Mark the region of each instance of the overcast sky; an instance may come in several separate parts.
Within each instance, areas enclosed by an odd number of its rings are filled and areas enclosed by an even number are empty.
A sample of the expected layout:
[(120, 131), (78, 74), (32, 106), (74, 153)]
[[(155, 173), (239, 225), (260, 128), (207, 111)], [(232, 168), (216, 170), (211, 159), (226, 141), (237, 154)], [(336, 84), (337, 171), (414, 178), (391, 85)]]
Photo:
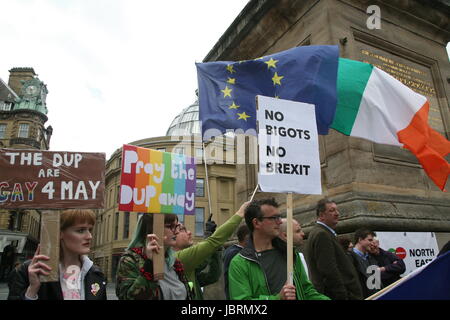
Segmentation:
[(163, 136), (174, 118), (181, 110), (194, 102), (197, 85), (195, 62), (200, 62), (214, 45), (246, 4), (247, 0), (218, 1), (214, 0), (176, 1), (121, 0), (0, 0), (0, 77), (7, 83), (10, 69), (14, 67), (33, 67), (40, 79), (46, 83), (49, 91), (47, 105), (49, 111), (46, 126), (52, 125), (54, 132), (51, 143), (51, 150), (64, 151), (105, 152), (108, 157), (123, 144), (150, 137)]
[(108, 157), (123, 144), (150, 137), (163, 136), (174, 118), (181, 110), (194, 102), (197, 85), (195, 62), (201, 62), (210, 50), (248, 2), (244, 0), (217, 1), (209, 0), (181, 1), (117, 0), (0, 0), (0, 77), (7, 83), (9, 76), (8, 70), (14, 67), (33, 67), (39, 78), (46, 83), (49, 91), (47, 99), (48, 115), (46, 126), (51, 125), (54, 129), (51, 144), (51, 151), (67, 151), (105, 152)]

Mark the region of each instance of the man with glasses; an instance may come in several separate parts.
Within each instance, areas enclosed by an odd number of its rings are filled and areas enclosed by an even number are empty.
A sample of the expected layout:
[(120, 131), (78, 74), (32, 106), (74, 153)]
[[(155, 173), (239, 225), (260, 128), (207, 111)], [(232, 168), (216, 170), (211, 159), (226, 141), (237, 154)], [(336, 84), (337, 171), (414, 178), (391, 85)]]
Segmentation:
[(229, 284), (230, 298), (236, 300), (260, 299), (265, 300), (329, 300), (326, 296), (318, 293), (307, 279), (306, 274), (298, 255), (294, 253), (293, 285), (287, 284), (287, 247), (285, 242), (279, 238), (282, 221), (277, 202), (273, 199), (265, 199), (252, 202), (245, 211), (245, 221), (251, 233), (247, 246), (242, 249), (240, 253), (232, 259), (229, 269)]
[(335, 202), (327, 199), (323, 199), (318, 202), (316, 210), (317, 218), (317, 222), (309, 234), (306, 249), (308, 265), (312, 282), (318, 291), (328, 296), (334, 300), (349, 300), (362, 299), (362, 290), (359, 282), (357, 273), (351, 261), (337, 239), (337, 235), (335, 229), (339, 220), (339, 211)]
[[(176, 256), (183, 264), (185, 273), (189, 282), (192, 284), (194, 292), (194, 299), (199, 300), (204, 298), (200, 287), (217, 282), (221, 274), (221, 251), (218, 251), (223, 245), (232, 235), (241, 222), (244, 215), (244, 210), (250, 202), (245, 202), (236, 213), (223, 224), (210, 236), (206, 239), (194, 245), (193, 246), (192, 232), (188, 230), (182, 224), (176, 239), (176, 244), (174, 248), (176, 252)], [(210, 265), (208, 266), (210, 273), (201, 273), (201, 269), (205, 269), (205, 263)]]

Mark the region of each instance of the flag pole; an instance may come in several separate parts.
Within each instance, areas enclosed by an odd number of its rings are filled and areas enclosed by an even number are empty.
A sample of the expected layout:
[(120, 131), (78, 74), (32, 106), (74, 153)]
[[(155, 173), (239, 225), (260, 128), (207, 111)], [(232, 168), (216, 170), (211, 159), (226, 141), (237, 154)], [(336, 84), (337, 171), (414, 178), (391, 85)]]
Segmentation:
[(254, 192), (253, 192), (251, 197), (249, 201), (251, 202), (253, 199), (259, 187), (259, 184), (257, 184), (255, 189)]
[(293, 284), (293, 229), (292, 225), (293, 213), (293, 195), (290, 191), (287, 195), (287, 202), (286, 200), (287, 206), (287, 276), (288, 284), (294, 285)]
[(212, 212), (211, 201), (209, 183), (208, 170), (206, 160), (206, 146), (204, 142), (202, 142), (203, 148), (203, 157), (205, 169), (205, 173), (207, 189), (208, 199), (209, 208), (210, 218), (209, 220), (211, 220), (212, 216)]

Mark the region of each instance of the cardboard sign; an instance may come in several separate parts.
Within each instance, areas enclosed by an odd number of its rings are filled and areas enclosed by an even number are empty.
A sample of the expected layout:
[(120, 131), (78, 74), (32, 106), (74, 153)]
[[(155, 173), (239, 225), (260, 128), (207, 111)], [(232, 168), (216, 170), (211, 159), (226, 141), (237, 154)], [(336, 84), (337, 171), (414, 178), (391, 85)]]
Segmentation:
[(265, 192), (275, 192), (284, 193), (289, 192), (305, 194), (321, 194), (321, 172), (317, 131), (314, 105), (261, 96), (257, 96), (258, 111), (257, 116), (258, 120), (259, 168), (258, 180), (261, 190)]
[(395, 254), (404, 261), (406, 268), (404, 275), (406, 275), (420, 267), (424, 266), (433, 260), (437, 255), (439, 251), (436, 238), (434, 232), (376, 232), (378, 238), (382, 249), (389, 251)]
[(35, 150), (11, 149), (0, 149), (0, 209), (8, 209), (25, 208), (36, 209), (103, 208), (104, 204), (105, 153), (60, 152)]
[(188, 157), (183, 155), (164, 152), (128, 145), (123, 145), (122, 168), (119, 207), (121, 211), (155, 213), (168, 213), (194, 215), (195, 211), (196, 167), (194, 158)]

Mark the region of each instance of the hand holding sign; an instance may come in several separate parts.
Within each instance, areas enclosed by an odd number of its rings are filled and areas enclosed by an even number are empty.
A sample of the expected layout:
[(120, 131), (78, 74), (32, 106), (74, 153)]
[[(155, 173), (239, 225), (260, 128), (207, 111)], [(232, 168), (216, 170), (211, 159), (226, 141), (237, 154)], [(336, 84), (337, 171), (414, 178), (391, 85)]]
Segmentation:
[(38, 245), (37, 249), (28, 267), (28, 273), (29, 283), (30, 283), (26, 292), (26, 296), (30, 298), (36, 297), (41, 285), (40, 277), (38, 276), (43, 275), (48, 276), (52, 268), (43, 262), (41, 261), (48, 261), (49, 257), (44, 255), (40, 255), (40, 245)]
[(158, 243), (159, 238), (154, 234), (151, 234), (147, 235), (147, 240), (146, 244), (145, 253), (148, 259), (152, 260), (153, 256), (153, 252), (159, 254), (161, 248)]

